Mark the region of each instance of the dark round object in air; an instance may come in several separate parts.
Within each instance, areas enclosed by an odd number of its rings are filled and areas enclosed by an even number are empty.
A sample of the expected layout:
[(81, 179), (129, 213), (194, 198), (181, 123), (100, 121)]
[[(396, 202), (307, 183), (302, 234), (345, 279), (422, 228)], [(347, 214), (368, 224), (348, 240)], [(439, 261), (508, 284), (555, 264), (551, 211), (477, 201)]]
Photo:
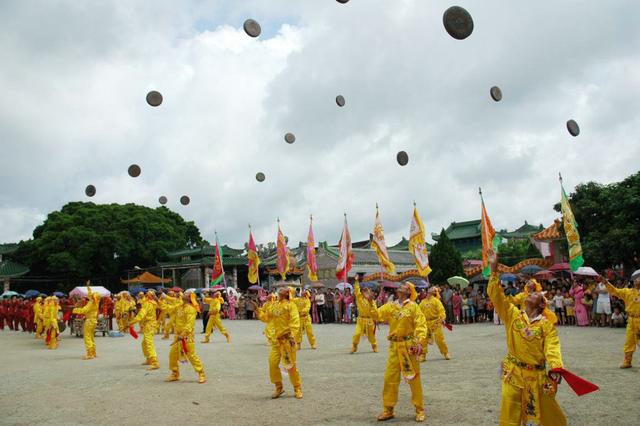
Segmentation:
[(128, 170), (128, 174), (132, 177), (136, 178), (137, 177), (141, 174), (141, 168), (137, 164), (133, 164), (129, 166)]
[(190, 198), (188, 196), (184, 195), (180, 198), (180, 202), (181, 204), (186, 206), (187, 205), (190, 203)]
[(453, 6), (446, 10), (443, 16), (443, 20), (444, 26), (449, 35), (454, 38), (460, 40), (466, 39), (468, 37), (472, 34), (474, 27), (472, 16), (463, 8), (458, 6)]
[(294, 143), (296, 139), (294, 134), (290, 133), (286, 133), (284, 137), (284, 139), (287, 143), (292, 144)]
[(490, 94), (493, 100), (497, 102), (501, 101), (502, 97), (502, 93), (500, 88), (496, 86), (492, 86), (490, 90)]
[(339, 107), (343, 107), (346, 103), (345, 99), (342, 95), (338, 95), (336, 98), (336, 103)]
[(85, 193), (88, 197), (92, 197), (95, 196), (96, 192), (96, 189), (94, 185), (88, 185), (85, 189)]
[(159, 202), (161, 205), (165, 205), (168, 201), (167, 197), (165, 196), (160, 196), (159, 198)]
[(151, 106), (154, 107), (160, 106), (163, 100), (162, 94), (156, 91), (151, 91), (147, 94), (146, 99), (147, 103)]
[(261, 35), (261, 28), (258, 22), (252, 19), (248, 19), (244, 22), (243, 26), (245, 33), (251, 37), (255, 38)]
[(397, 154), (397, 160), (398, 164), (402, 166), (406, 166), (408, 163), (409, 159), (408, 154), (404, 151), (399, 151)]
[(570, 120), (566, 122), (568, 123), (566, 125), (569, 132), (572, 136), (577, 137), (580, 133), (580, 129), (578, 124), (575, 120), (571, 119)]
[(344, 4), (348, 3), (349, 0), (335, 0), (338, 2), (342, 4)]
[(256, 180), (259, 182), (261, 182), (265, 181), (266, 177), (264, 173), (260, 172), (259, 171), (256, 175)]

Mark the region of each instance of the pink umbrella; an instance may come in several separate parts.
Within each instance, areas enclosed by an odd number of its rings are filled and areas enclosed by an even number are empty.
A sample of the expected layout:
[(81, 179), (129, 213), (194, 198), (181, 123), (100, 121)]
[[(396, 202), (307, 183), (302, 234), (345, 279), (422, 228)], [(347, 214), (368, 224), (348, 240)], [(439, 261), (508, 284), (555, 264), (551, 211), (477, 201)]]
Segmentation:
[(549, 271), (566, 271), (570, 270), (570, 266), (569, 263), (557, 263), (555, 264), (549, 268)]
[(210, 290), (215, 291), (220, 291), (225, 289), (225, 287), (221, 285), (217, 285), (215, 286), (210, 288)]
[(540, 279), (544, 279), (548, 280), (553, 278), (554, 277), (552, 272), (548, 270), (542, 270), (535, 274), (534, 275), (535, 278)]

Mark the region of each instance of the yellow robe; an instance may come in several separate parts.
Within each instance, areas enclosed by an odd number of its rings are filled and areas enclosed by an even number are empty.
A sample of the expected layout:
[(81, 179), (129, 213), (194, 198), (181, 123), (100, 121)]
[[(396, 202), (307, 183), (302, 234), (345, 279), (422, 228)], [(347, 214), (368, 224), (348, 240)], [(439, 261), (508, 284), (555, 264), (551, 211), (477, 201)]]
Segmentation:
[(358, 282), (356, 281), (354, 289), (354, 293), (357, 307), (358, 315), (356, 323), (355, 333), (352, 339), (352, 350), (355, 352), (363, 334), (366, 336), (371, 345), (373, 350), (377, 352), (377, 345), (375, 333), (376, 329), (376, 322), (378, 318), (376, 303), (374, 300), (369, 301), (363, 296)]
[(268, 344), (272, 345), (276, 342), (275, 329), (273, 322), (267, 320), (263, 320), (265, 313), (269, 311), (270, 306), (276, 301), (268, 300), (263, 306), (256, 309), (256, 318), (261, 321), (265, 322), (265, 328), (263, 333), (267, 339)]
[(34, 322), (36, 326), (36, 331), (35, 338), (42, 338), (43, 328), (43, 306), (41, 302), (36, 302), (33, 306)]
[(205, 332), (205, 338), (203, 343), (209, 342), (210, 336), (214, 328), (216, 328), (229, 340), (229, 335), (223, 325), (221, 320), (220, 313), (221, 307), (224, 300), (220, 297), (221, 298), (212, 297), (214, 298), (208, 298), (206, 297), (202, 300), (209, 305), (209, 316)]
[(310, 300), (305, 297), (300, 298), (295, 298), (294, 301), (298, 310), (299, 315), (300, 319), (300, 328), (298, 333), (296, 337), (296, 343), (298, 344), (298, 348), (300, 348), (302, 341), (303, 335), (307, 334), (306, 335), (309, 342), (312, 348), (316, 348), (316, 341), (313, 332), (312, 323), (310, 315), (309, 315), (311, 304)]
[(72, 313), (85, 316), (83, 332), (83, 336), (86, 352), (86, 358), (91, 359), (96, 357), (95, 332), (99, 307), (99, 296), (95, 297), (93, 293), (90, 292), (88, 296), (88, 302), (83, 308), (74, 308)]
[[(428, 296), (427, 298), (423, 299), (419, 305), (427, 323), (428, 331), (427, 339), (429, 344), (435, 342), (438, 347), (441, 354), (446, 357), (449, 353), (445, 340), (442, 325), (446, 318), (446, 313), (443, 305), (437, 297), (433, 296)], [(420, 359), (425, 360), (428, 350), (428, 344), (423, 347), (424, 352)]]
[(618, 289), (611, 285), (607, 281), (606, 286), (609, 293), (623, 300), (625, 304), (625, 310), (628, 315), (625, 343), (623, 347), (623, 351), (625, 356), (625, 362), (631, 363), (633, 354), (638, 344), (640, 344), (640, 291), (637, 289)]
[(200, 376), (204, 376), (204, 367), (195, 350), (194, 332), (197, 315), (197, 310), (193, 305), (186, 303), (178, 303), (168, 308), (169, 314), (174, 316), (175, 320), (175, 336), (169, 354), (169, 366), (173, 376), (179, 379), (179, 360), (184, 357), (189, 361), (194, 369)]
[(58, 324), (58, 314), (60, 307), (55, 301), (49, 300), (44, 303), (42, 314), (43, 328), (45, 336), (49, 335), (49, 342), (46, 342), (49, 349), (56, 349), (58, 346), (59, 329)]
[(153, 366), (157, 366), (158, 362), (154, 339), (157, 328), (156, 314), (157, 306), (157, 301), (147, 299), (142, 301), (142, 305), (140, 310), (130, 323), (129, 326), (140, 322), (140, 327), (143, 334), (143, 338), (141, 343), (142, 351), (147, 363)]
[(273, 328), (273, 339), (271, 351), (269, 357), (269, 365), (270, 381), (277, 386), (282, 386), (282, 376), (279, 365), (282, 361), (283, 368), (288, 374), (291, 382), (294, 388), (300, 388), (301, 384), (301, 380), (296, 363), (296, 346), (295, 337), (299, 331), (300, 325), (299, 314), (295, 303), (288, 300), (283, 300), (274, 302), (269, 305), (265, 304), (262, 308), (259, 317), (261, 321), (271, 323)]
[(508, 300), (499, 281), (499, 274), (492, 274), (487, 289), (489, 296), (505, 326), (508, 354), (502, 363), (502, 395), (500, 425), (539, 425), (550, 426), (567, 424), (565, 416), (555, 399), (557, 385), (548, 378), (546, 365), (551, 369), (563, 367), (559, 337), (554, 324), (541, 315), (537, 318), (531, 319)]
[(389, 352), (384, 378), (383, 403), (385, 409), (392, 411), (397, 402), (400, 380), (401, 376), (410, 386), (412, 397), (412, 403), (415, 407), (417, 412), (424, 412), (424, 406), (419, 363), (415, 356), (409, 353), (409, 347), (426, 344), (427, 334), (427, 327), (425, 318), (417, 303), (407, 299), (402, 305), (397, 302), (390, 302), (377, 309), (379, 322), (389, 322), (389, 331), (388, 340), (390, 341)]

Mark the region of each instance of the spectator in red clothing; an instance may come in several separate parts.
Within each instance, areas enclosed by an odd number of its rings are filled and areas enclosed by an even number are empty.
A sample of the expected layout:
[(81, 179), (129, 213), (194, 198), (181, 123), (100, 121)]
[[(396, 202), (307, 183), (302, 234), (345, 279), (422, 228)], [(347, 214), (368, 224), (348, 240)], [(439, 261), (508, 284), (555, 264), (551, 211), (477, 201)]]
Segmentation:
[(5, 321), (7, 309), (7, 306), (5, 301), (0, 301), (0, 330), (4, 330)]
[(452, 299), (453, 311), (454, 317), (456, 324), (460, 324), (461, 320), (462, 304), (462, 299), (460, 295), (458, 290), (455, 290)]

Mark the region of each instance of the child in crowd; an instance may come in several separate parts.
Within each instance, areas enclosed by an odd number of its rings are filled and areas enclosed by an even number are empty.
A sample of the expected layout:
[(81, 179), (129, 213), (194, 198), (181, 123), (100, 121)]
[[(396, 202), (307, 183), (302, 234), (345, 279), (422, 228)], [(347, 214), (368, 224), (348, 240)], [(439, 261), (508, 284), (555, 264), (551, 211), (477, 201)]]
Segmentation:
[(564, 291), (564, 304), (566, 311), (566, 315), (567, 325), (575, 325), (574, 305), (574, 301), (572, 297), (570, 295), (568, 291)]
[(462, 301), (462, 319), (463, 323), (468, 323), (469, 321), (470, 310), (469, 303), (469, 299), (465, 292), (464, 294), (463, 292), (461, 303)]
[(455, 322), (456, 324), (460, 324), (461, 322), (461, 314), (462, 300), (458, 290), (455, 290), (452, 299), (453, 310)]
[(613, 313), (611, 317), (611, 326), (616, 328), (620, 328), (625, 326), (625, 320), (623, 315), (618, 307), (615, 307)]
[(559, 290), (553, 297), (552, 302), (555, 309), (555, 313), (558, 319), (558, 325), (563, 325), (567, 322), (564, 313), (564, 298)]

